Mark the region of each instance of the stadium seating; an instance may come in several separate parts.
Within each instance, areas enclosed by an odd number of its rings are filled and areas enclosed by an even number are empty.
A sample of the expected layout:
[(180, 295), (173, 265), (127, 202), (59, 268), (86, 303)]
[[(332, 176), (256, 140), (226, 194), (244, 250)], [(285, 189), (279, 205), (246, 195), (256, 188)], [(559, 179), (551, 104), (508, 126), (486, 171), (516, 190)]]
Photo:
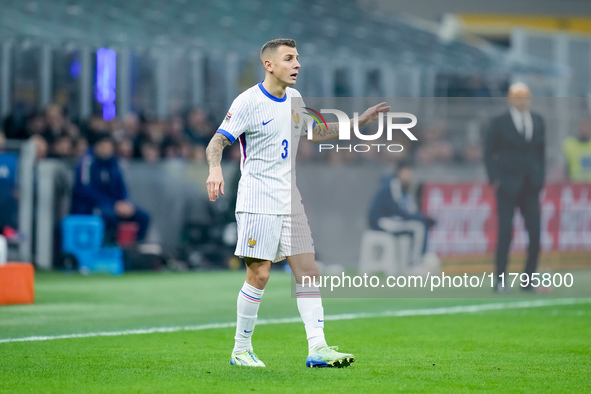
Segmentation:
[(369, 230), (364, 232), (361, 243), (360, 254), (359, 272), (370, 274), (382, 273), (388, 275), (398, 275), (406, 273), (410, 243), (409, 236), (394, 236), (386, 232)]
[(66, 255), (70, 255), (75, 257), (78, 263), (78, 267), (81, 272), (107, 272), (116, 275), (123, 273), (123, 262), (121, 249), (117, 247), (103, 247), (104, 229), (104, 223), (100, 217), (91, 215), (69, 215), (62, 220), (62, 253)]
[(99, 250), (103, 243), (104, 225), (100, 217), (92, 215), (70, 215), (62, 220), (63, 241), (62, 248), (65, 253), (93, 252)]
[(0, 195), (12, 195), (14, 188), (16, 184), (16, 176), (18, 165), (18, 155), (11, 153), (0, 153)]
[[(446, 42), (442, 41), (434, 28), (417, 22), (402, 15), (380, 15), (363, 8), (354, 0), (343, 0), (336, 5), (328, 1), (295, 0), (288, 2), (267, 2), (260, 0), (241, 1), (221, 0), (216, 2), (175, 0), (169, 2), (132, 0), (125, 2), (106, 0), (99, 3), (88, 0), (71, 1), (59, 0), (48, 2), (37, 0), (3, 5), (2, 14), (5, 23), (0, 24), (0, 36), (8, 39), (31, 38), (37, 41), (50, 43), (77, 42), (89, 44), (149, 48), (155, 46), (207, 49), (213, 51), (230, 50), (243, 55), (253, 55), (269, 37), (289, 36), (307, 45), (301, 51), (335, 61), (337, 53), (364, 60), (376, 60), (393, 64), (404, 64), (456, 73), (499, 74), (514, 66), (505, 51), (479, 42), (470, 42), (462, 38)], [(527, 65), (531, 70), (548, 71), (548, 67), (539, 62)], [(373, 47), (368, 51), (368, 39)]]

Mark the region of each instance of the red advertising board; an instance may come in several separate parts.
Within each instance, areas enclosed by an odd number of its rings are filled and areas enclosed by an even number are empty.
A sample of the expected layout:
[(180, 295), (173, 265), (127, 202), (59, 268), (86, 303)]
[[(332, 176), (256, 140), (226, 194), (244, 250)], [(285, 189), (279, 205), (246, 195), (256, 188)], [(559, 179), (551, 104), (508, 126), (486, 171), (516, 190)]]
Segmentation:
[[(489, 185), (480, 183), (436, 184), (425, 184), (422, 203), (424, 212), (438, 221), (429, 234), (429, 249), (441, 255), (485, 254), (494, 252), (497, 235), (496, 201), (494, 191)], [(548, 184), (540, 194), (541, 214), (541, 245), (543, 251), (591, 250), (591, 184)], [(517, 210), (514, 219), (512, 250), (521, 251), (527, 248), (528, 238), (522, 217)]]

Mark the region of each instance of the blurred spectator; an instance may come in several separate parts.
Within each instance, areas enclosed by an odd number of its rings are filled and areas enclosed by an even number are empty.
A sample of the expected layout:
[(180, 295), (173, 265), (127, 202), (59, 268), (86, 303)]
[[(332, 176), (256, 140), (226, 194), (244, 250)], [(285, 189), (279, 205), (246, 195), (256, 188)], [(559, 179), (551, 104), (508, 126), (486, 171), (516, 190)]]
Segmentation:
[(105, 132), (92, 134), (92, 149), (80, 161), (76, 169), (75, 180), (72, 202), (72, 214), (93, 214), (100, 215), (104, 221), (108, 234), (115, 234), (118, 226), (121, 221), (137, 222), (138, 226), (137, 240), (141, 241), (145, 238), (149, 223), (149, 215), (130, 201), (117, 158), (114, 154), (114, 142), (110, 134)]
[(181, 117), (176, 116), (169, 120), (166, 127), (166, 135), (165, 140), (168, 139), (179, 141), (184, 140), (184, 123)]
[[(157, 120), (150, 118), (145, 118), (140, 128), (139, 132), (134, 140), (134, 157), (144, 159), (143, 148), (145, 144), (151, 146), (155, 145), (158, 151), (158, 158), (160, 155), (160, 149), (164, 136), (164, 126)], [(153, 160), (153, 154), (148, 156)]]
[(140, 147), (141, 157), (143, 161), (150, 162), (157, 162), (160, 158), (160, 148), (158, 144), (148, 139), (147, 139), (142, 142)]
[(96, 133), (109, 133), (110, 135), (110, 130), (108, 124), (101, 115), (95, 114), (88, 119), (86, 126), (86, 135), (89, 136)]
[(86, 138), (82, 137), (78, 138), (74, 141), (74, 156), (77, 158), (81, 158), (87, 152), (88, 148), (88, 142)]
[(206, 111), (200, 108), (195, 108), (189, 113), (187, 121), (187, 127), (185, 132), (193, 143), (196, 145), (201, 145), (206, 147), (215, 131), (210, 122)]
[(482, 162), (483, 158), (483, 149), (481, 145), (477, 143), (472, 142), (467, 144), (463, 147), (462, 154), (462, 158), (463, 162), (470, 163), (477, 163)]
[[(88, 149), (87, 136), (98, 133), (108, 133), (116, 142), (116, 153), (123, 159), (135, 158), (154, 162), (161, 158), (172, 159), (183, 159), (204, 162), (204, 149), (215, 131), (207, 112), (199, 107), (192, 110), (186, 120), (180, 116), (174, 116), (165, 121), (129, 113), (121, 119), (116, 118), (108, 122), (99, 114), (93, 114), (79, 125), (70, 121), (65, 110), (60, 105), (52, 104), (43, 111), (35, 111), (27, 115), (23, 111), (11, 114), (4, 119), (3, 126), (9, 125), (11, 132), (8, 138), (26, 139), (33, 137), (38, 147), (38, 158), (48, 157), (61, 158), (82, 157)], [(239, 160), (228, 150), (224, 158), (228, 160)]]
[(153, 120), (148, 122), (146, 126), (147, 136), (148, 139), (159, 146), (161, 146), (165, 138), (166, 126), (165, 122), (157, 120)]
[[(184, 139), (184, 140), (180, 147), (180, 157), (189, 161), (193, 147), (188, 140)], [(204, 152), (205, 148), (202, 147)]]
[(129, 160), (133, 158), (134, 149), (132, 140), (126, 137), (117, 142), (117, 156), (121, 159)]
[(569, 180), (577, 182), (591, 182), (591, 121), (585, 120), (579, 124), (577, 136), (567, 137), (563, 143), (563, 150), (566, 158), (567, 170), (567, 176)]
[(369, 219), (369, 225), (372, 230), (388, 232), (395, 236), (410, 235), (412, 240), (409, 266), (418, 267), (422, 262), (422, 257), (426, 254), (427, 242), (427, 231), (436, 223), (433, 219), (426, 217), (419, 213), (419, 208), (416, 203), (415, 193), (413, 189), (414, 173), (410, 160), (403, 160), (397, 166), (397, 175), (383, 178), (377, 193), (374, 198), (370, 208)]
[(422, 138), (419, 140), (420, 144), (416, 152), (416, 157), (418, 164), (425, 165), (452, 161), (454, 157), (454, 150), (452, 144), (447, 140), (446, 135), (447, 134), (445, 124), (440, 122), (429, 125), (421, 134)]
[(161, 157), (168, 159), (175, 159), (182, 158), (182, 142), (174, 140), (165, 140), (162, 146), (162, 150)]
[(50, 153), (49, 157), (56, 158), (70, 158), (74, 156), (74, 149), (72, 139), (67, 135), (63, 135), (58, 137), (51, 146)]
[(36, 151), (36, 160), (38, 160), (46, 158), (48, 154), (48, 150), (49, 150), (47, 141), (40, 135), (32, 135), (31, 140), (35, 143)]
[(46, 127), (43, 133), (43, 135), (47, 141), (47, 142), (52, 143), (57, 140), (61, 136), (66, 134), (66, 119), (64, 116), (63, 110), (59, 105), (52, 104), (47, 107), (45, 113)]
[(193, 146), (191, 150), (189, 159), (193, 162), (196, 163), (206, 163), (206, 156), (205, 152), (206, 148), (200, 145), (196, 146)]
[(183, 151), (182, 146), (189, 143), (184, 134), (184, 125), (181, 117), (173, 117), (166, 126), (165, 136), (162, 142), (162, 157), (167, 158), (180, 158), (187, 157), (186, 151)]
[(26, 124), (26, 134), (27, 138), (36, 135), (44, 136), (43, 135), (46, 128), (45, 116), (41, 113), (37, 112), (33, 112), (27, 119)]
[(69, 136), (72, 140), (79, 138), (81, 134), (78, 126), (72, 123), (67, 122), (69, 123), (66, 126), (66, 130), (65, 135)]
[(27, 116), (23, 110), (24, 109), (17, 105), (13, 108), (13, 112), (4, 119), (3, 123), (0, 127), (3, 127), (4, 132), (7, 139), (19, 139), (23, 140), (28, 138), (26, 127)]
[(117, 135), (114, 137), (121, 138), (125, 137), (133, 140), (138, 136), (140, 129), (140, 123), (138, 115), (134, 113), (128, 113), (123, 120), (122, 135)]

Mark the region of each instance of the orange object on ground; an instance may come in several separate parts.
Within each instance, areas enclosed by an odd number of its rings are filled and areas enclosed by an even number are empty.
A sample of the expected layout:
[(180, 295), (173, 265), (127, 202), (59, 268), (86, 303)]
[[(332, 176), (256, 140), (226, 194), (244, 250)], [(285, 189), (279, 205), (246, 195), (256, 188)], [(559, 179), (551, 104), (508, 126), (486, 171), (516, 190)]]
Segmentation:
[(0, 265), (0, 305), (11, 304), (28, 304), (34, 302), (34, 268), (32, 264), (28, 263), (8, 263), (4, 265)]

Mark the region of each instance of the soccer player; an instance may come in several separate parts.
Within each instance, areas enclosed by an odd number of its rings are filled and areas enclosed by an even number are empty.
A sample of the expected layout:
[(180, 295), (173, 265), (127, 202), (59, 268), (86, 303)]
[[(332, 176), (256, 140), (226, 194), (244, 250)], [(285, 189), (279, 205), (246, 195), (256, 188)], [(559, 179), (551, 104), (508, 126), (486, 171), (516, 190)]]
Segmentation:
[[(319, 271), (315, 258), (314, 245), (300, 195), (295, 184), (295, 157), (299, 138), (307, 129), (298, 123), (305, 118), (300, 93), (289, 87), (296, 83), (300, 65), (295, 41), (290, 39), (278, 39), (267, 42), (261, 49), (260, 58), (265, 71), (264, 81), (246, 90), (235, 99), (222, 123), (206, 149), (209, 171), (207, 186), (210, 201), (215, 201), (224, 191), (224, 181), (220, 164), (224, 147), (239, 139), (242, 153), (241, 170), (236, 206), (238, 238), (235, 254), (244, 258), (246, 265), (246, 280), (238, 295), (235, 343), (230, 364), (263, 368), (264, 364), (254, 353), (251, 339), (255, 326), (258, 310), (269, 276), (271, 263), (287, 258), (296, 282), (297, 305), (305, 326), (309, 348), (306, 367), (336, 367), (347, 366), (355, 360), (352, 354), (338, 352), (336, 348), (327, 346), (324, 334), (324, 314), (319, 289), (316, 283)], [(321, 142), (338, 137), (338, 123), (331, 123), (326, 126), (313, 125), (313, 142)], [(383, 102), (366, 110), (359, 118), (360, 127), (375, 121), (382, 113), (391, 110)], [(314, 278), (313, 283), (302, 281), (303, 277)], [(291, 101), (299, 102), (294, 111)]]

